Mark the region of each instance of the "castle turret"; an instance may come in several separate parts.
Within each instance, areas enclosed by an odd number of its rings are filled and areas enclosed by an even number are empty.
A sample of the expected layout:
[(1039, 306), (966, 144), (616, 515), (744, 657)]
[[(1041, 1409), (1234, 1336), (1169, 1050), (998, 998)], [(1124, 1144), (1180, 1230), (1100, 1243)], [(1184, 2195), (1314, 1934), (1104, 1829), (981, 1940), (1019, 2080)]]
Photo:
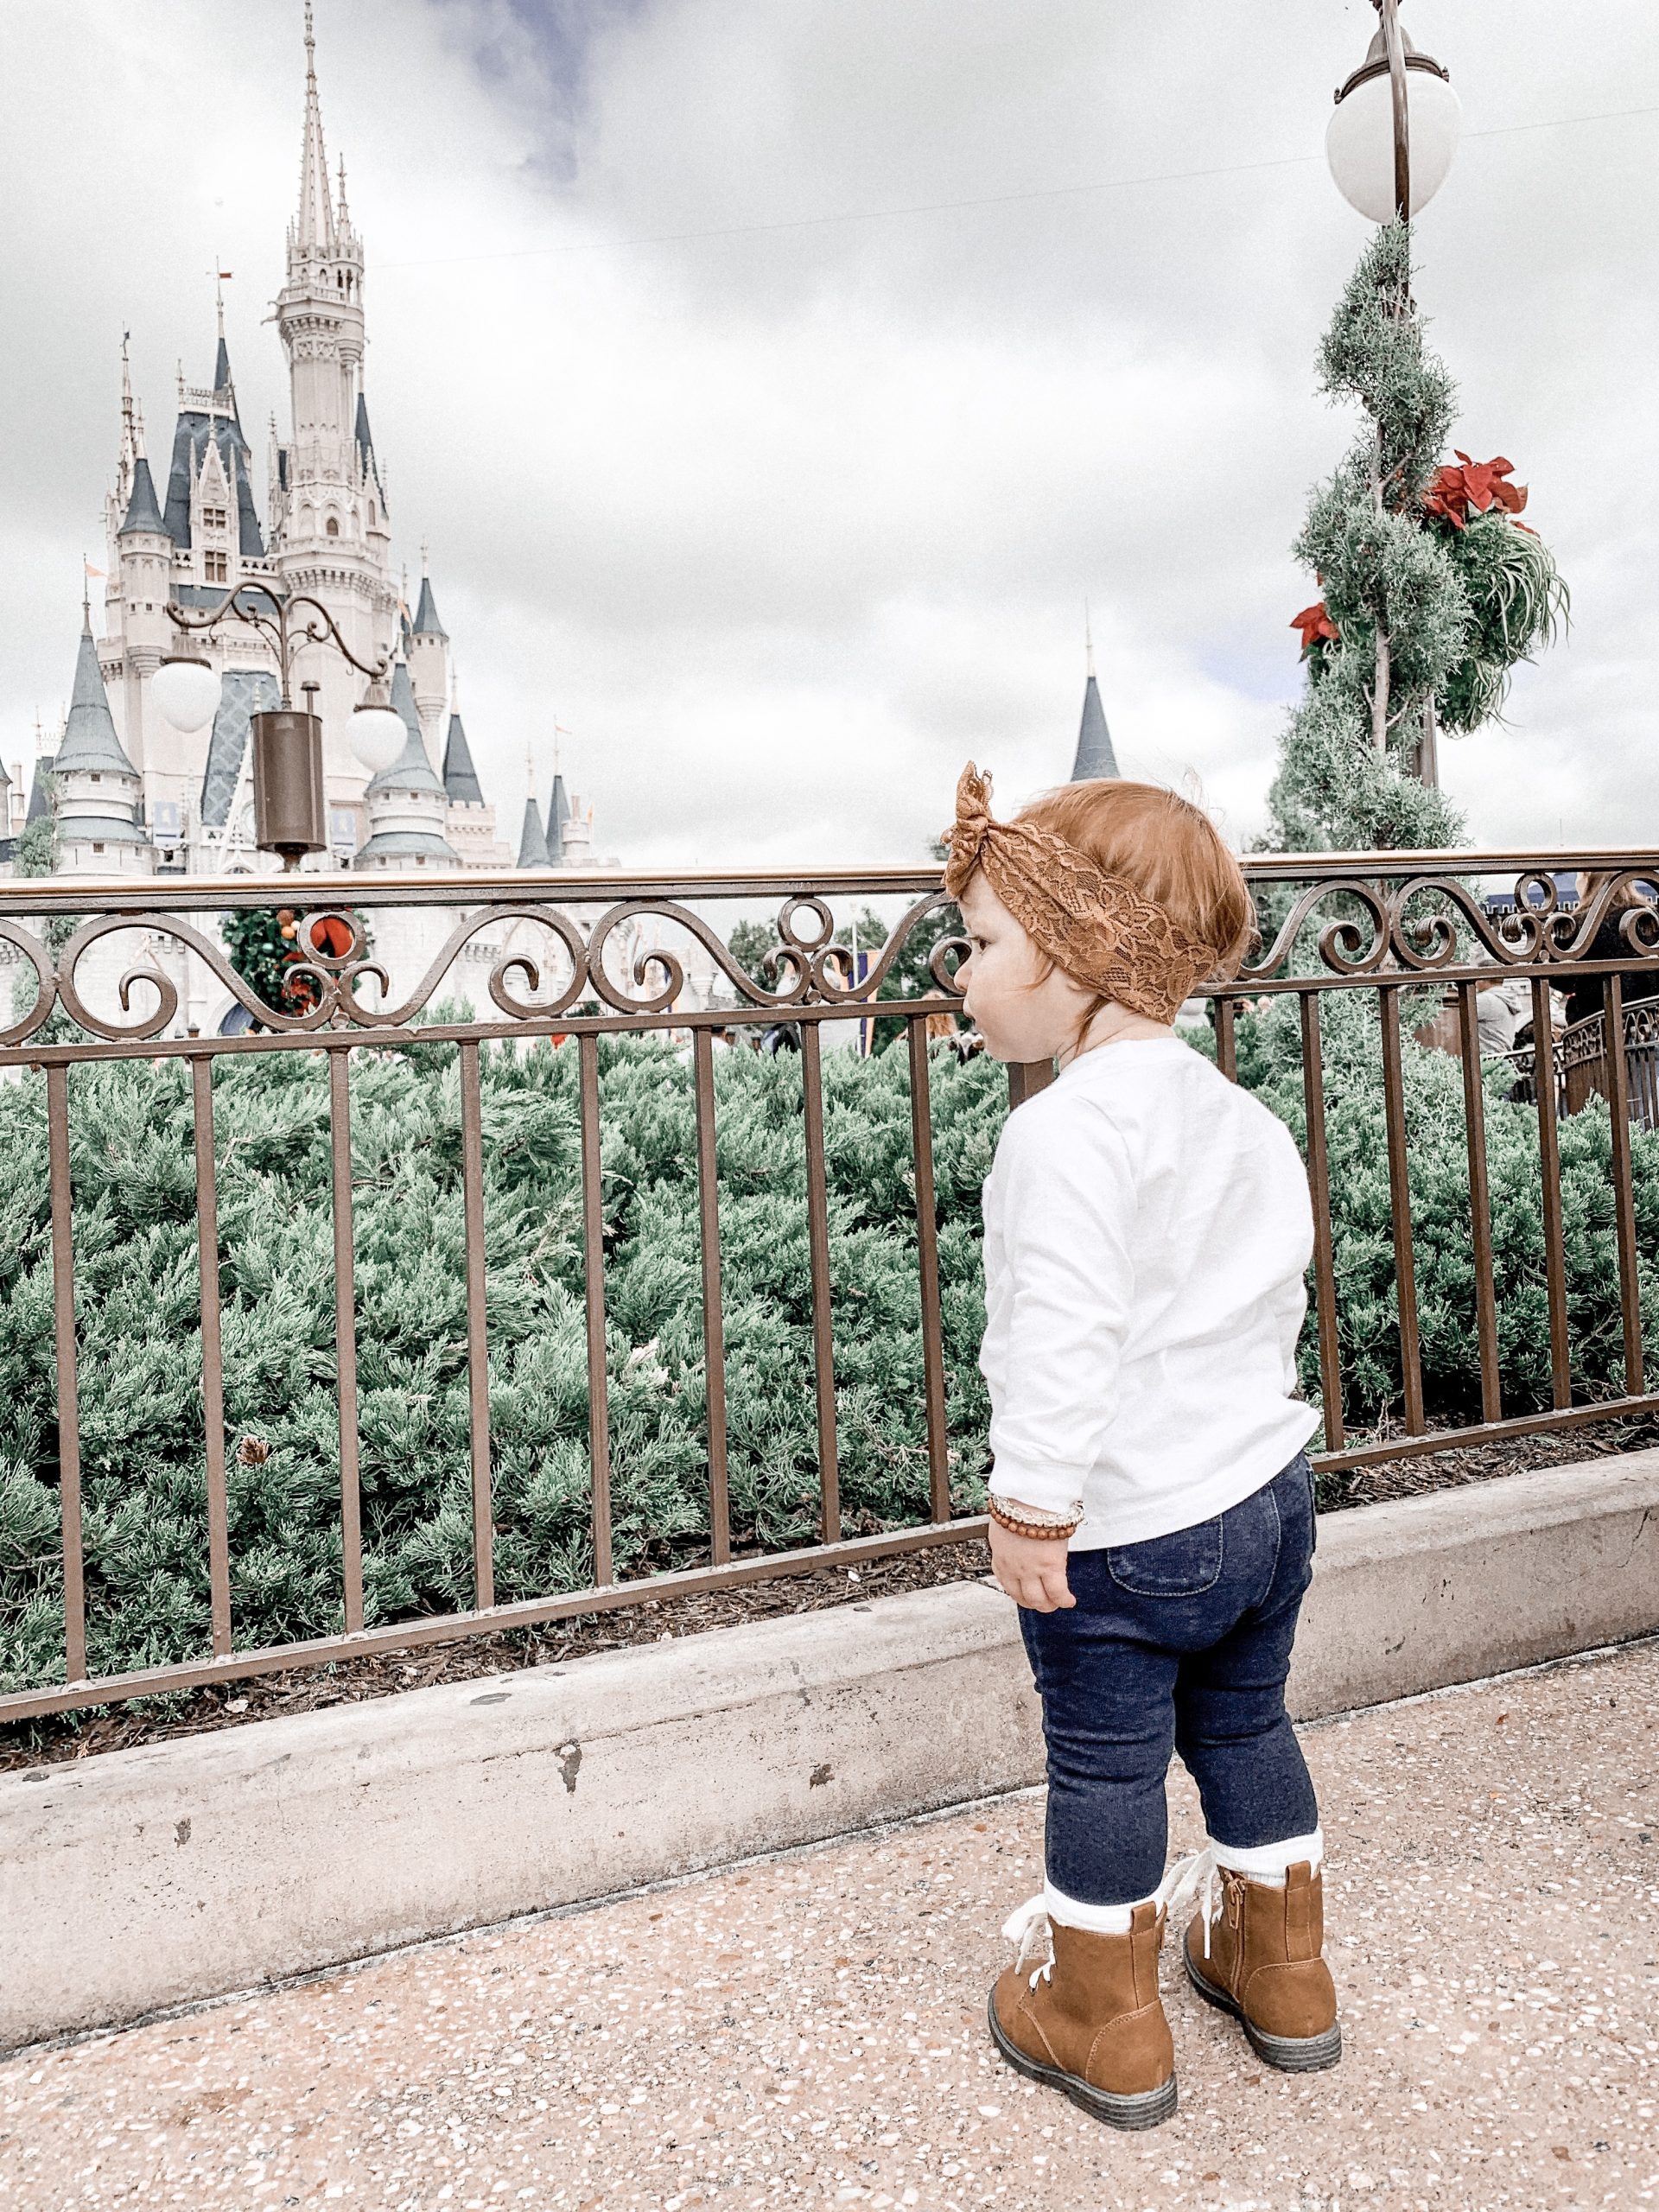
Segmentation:
[(584, 808), (580, 798), (572, 799), (569, 814), (561, 827), (558, 865), (570, 869), (593, 866), (594, 808), (590, 805)]
[(423, 556), (422, 583), (417, 607), (407, 647), (413, 696), (425, 735), (435, 743), (441, 732), (448, 691), (448, 639), (439, 616)]
[(532, 792), (526, 800), (517, 864), (521, 869), (547, 869), (553, 865), (543, 825), (538, 803)]
[(394, 666), (391, 703), (403, 718), (409, 737), (399, 760), (374, 777), (367, 787), (366, 804), (371, 836), (357, 855), (357, 867), (387, 868), (453, 865), (458, 857), (443, 834), (448, 802), (444, 786), (432, 768), (425, 747), (405, 660), (400, 658)]
[(152, 872), (153, 855), (142, 820), (143, 783), (138, 772), (121, 745), (110, 709), (90, 621), (90, 608), (83, 604), (83, 624), (69, 711), (53, 768), (60, 868), (64, 873), (135, 874)]
[(555, 865), (563, 864), (564, 833), (571, 817), (571, 809), (563, 773), (556, 771), (550, 801), (548, 814), (548, 843)]
[(120, 697), (125, 751), (141, 772), (155, 764), (148, 721), (148, 682), (166, 653), (174, 649), (175, 633), (166, 611), (171, 593), (174, 550), (143, 448), (141, 425), (137, 430), (127, 509), (116, 537), (115, 570), (120, 640)]

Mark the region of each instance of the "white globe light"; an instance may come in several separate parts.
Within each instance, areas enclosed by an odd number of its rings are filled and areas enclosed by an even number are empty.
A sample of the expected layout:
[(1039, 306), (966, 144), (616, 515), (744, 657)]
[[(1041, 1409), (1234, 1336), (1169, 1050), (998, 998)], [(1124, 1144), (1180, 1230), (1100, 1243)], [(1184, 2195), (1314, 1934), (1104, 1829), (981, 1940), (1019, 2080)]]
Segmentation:
[(375, 775), (385, 771), (402, 755), (408, 741), (408, 732), (401, 715), (390, 706), (370, 702), (355, 708), (352, 717), (351, 742), (354, 756)]
[[(1392, 87), (1386, 69), (1355, 86), (1336, 106), (1327, 128), (1326, 153), (1332, 176), (1342, 195), (1367, 219), (1381, 226), (1395, 217)], [(1414, 217), (1440, 188), (1449, 170), (1460, 134), (1461, 108), (1457, 93), (1447, 79), (1427, 69), (1408, 67), (1406, 71), (1409, 131), (1409, 213)]]
[(152, 695), (158, 709), (168, 724), (185, 734), (200, 731), (213, 718), (220, 699), (220, 677), (207, 662), (191, 658), (164, 658), (151, 681)]

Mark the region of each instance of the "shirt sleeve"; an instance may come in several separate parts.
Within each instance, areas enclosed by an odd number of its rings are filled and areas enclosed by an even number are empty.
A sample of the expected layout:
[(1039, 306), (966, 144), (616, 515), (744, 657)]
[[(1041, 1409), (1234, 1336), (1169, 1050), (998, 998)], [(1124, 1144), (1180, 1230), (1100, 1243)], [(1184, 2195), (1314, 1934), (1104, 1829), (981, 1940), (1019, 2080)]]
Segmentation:
[(1122, 1351), (1128, 1330), (1134, 1287), (1130, 1236), (1135, 1206), (1135, 1177), (1123, 1136), (1099, 1109), (1086, 1106), (1062, 1116), (1018, 1109), (1005, 1128), (997, 1164), (1001, 1189), (1004, 1325), (993, 1357), (982, 1362), (992, 1402), (993, 1486), (997, 1495), (1058, 1512), (1077, 1508), (1115, 1413)]

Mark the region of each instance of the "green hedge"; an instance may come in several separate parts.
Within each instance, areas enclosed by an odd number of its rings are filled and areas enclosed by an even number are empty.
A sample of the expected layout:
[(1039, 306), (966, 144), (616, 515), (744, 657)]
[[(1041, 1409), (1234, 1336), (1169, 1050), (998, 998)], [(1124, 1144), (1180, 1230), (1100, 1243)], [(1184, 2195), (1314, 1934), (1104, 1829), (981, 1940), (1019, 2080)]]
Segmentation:
[[(204, 1649), (208, 1623), (191, 1099), (182, 1065), (126, 1061), (75, 1068), (70, 1076), (89, 1656), (94, 1672), (162, 1662)], [(327, 1074), (312, 1054), (226, 1055), (215, 1074), (226, 1432), (269, 1445), (269, 1457), (228, 1471), (233, 1616), (239, 1645), (311, 1636), (342, 1626)], [(353, 1055), (353, 1130), (365, 1611), (370, 1624), (472, 1602), (471, 1518), (458, 1074), (451, 1046)], [(575, 1047), (482, 1050), (496, 1590), (504, 1601), (592, 1580)], [(628, 1575), (706, 1557), (709, 1523), (694, 1118), (688, 1067), (659, 1042), (601, 1043), (601, 1060), (615, 1568)], [(731, 1052), (716, 1058), (733, 1544), (739, 1548), (814, 1541), (818, 1515), (800, 1060)], [(866, 1063), (836, 1052), (823, 1057), (842, 1500), (849, 1535), (927, 1517), (928, 1493), (906, 1059), (901, 1048)], [(45, 1088), (38, 1075), (0, 1089), (0, 1688), (62, 1675)], [(940, 1055), (932, 1066), (940, 1262), (958, 1506), (982, 1501), (985, 1401), (975, 1363), (982, 1321), (977, 1201), (1006, 1103), (1003, 1071)]]

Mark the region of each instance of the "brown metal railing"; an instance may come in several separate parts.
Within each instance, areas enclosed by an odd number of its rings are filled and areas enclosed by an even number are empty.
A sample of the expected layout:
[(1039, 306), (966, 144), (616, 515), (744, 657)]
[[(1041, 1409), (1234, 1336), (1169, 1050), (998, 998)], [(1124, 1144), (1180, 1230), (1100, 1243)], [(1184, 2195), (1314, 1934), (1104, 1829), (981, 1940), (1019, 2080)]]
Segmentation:
[[(983, 1522), (953, 1516), (933, 1156), (929, 1019), (957, 1009), (948, 944), (931, 950), (927, 984), (879, 1008), (903, 1024), (908, 1068), (930, 1518), (849, 1538), (842, 1527), (822, 1026), (869, 1012), (909, 940), (944, 904), (936, 871), (830, 871), (810, 875), (322, 877), (141, 884), (25, 880), (0, 886), (0, 935), (14, 977), (34, 971), (35, 999), (0, 1029), (0, 1081), (20, 1070), (45, 1071), (64, 1628), (62, 1676), (0, 1694), (0, 1721), (210, 1683), (304, 1663), (519, 1629), (687, 1589), (712, 1589), (963, 1538)], [(1605, 975), (1610, 1025), (1627, 1022), (1618, 975), (1659, 959), (1659, 915), (1639, 903), (1624, 908), (1623, 961), (1583, 957), (1609, 911), (1659, 873), (1659, 855), (1646, 849), (1611, 853), (1368, 854), (1253, 858), (1247, 873), (1279, 925), (1236, 982), (1208, 991), (1218, 1065), (1237, 1075), (1241, 1007), (1291, 994), (1298, 1000), (1307, 1162), (1317, 1226), (1313, 1280), (1327, 1469), (1659, 1409), (1644, 1384), (1630, 1114), (1649, 1093), (1624, 1054), (1601, 1055), (1611, 1118), (1624, 1376), (1616, 1395), (1574, 1390), (1560, 1177), (1560, 1122), (1577, 1108), (1561, 1084), (1535, 1085), (1552, 1400), (1548, 1409), (1503, 1411), (1476, 990), (1495, 963), (1531, 981), (1535, 1052), (1556, 1065), (1550, 987)], [(88, 1679), (68, 1071), (79, 1064), (121, 1058), (179, 1059), (190, 1065), (200, 1279), (204, 1504), (211, 1602), (210, 1650), (178, 1662)], [(228, 1514), (213, 1070), (227, 1058), (297, 1052), (326, 1055), (328, 1076), (343, 1631), (251, 1649), (235, 1648)], [(353, 1054), (421, 1043), (458, 1046), (474, 1604), (467, 1610), (365, 1624), (351, 1120)], [(494, 1582), (481, 1046), (491, 1039), (571, 1037), (577, 1054), (593, 1586), (497, 1603)], [(709, 1538), (707, 1564), (619, 1582), (613, 1552), (599, 1039), (671, 1029), (690, 1034), (705, 1377)], [(715, 1032), (786, 1020), (799, 1026), (820, 1542), (785, 1552), (733, 1554), (715, 1126)], [(1380, 1010), (1382, 1103), (1400, 1359), (1402, 1427), (1351, 1437), (1344, 1416), (1321, 1002), (1368, 992)], [(1425, 985), (1455, 1001), (1467, 1152), (1481, 1420), (1454, 1427), (1430, 1426), (1420, 1342), (1403, 1038)], [(305, 941), (325, 914), (350, 932), (350, 950), (307, 961), (309, 1003), (300, 1012), (257, 1001), (199, 918), (303, 895)], [(131, 930), (184, 952), (264, 1027), (246, 1035), (179, 1034), (179, 987), (154, 950), (112, 984), (118, 1014), (94, 1004), (95, 948)], [(376, 1007), (359, 994), (372, 973), (353, 911), (435, 908), (459, 917), (417, 985), (395, 1005)], [(483, 936), (502, 943), (487, 977), (490, 1019), (422, 1021), (467, 945)], [(906, 909), (864, 978), (833, 942), (837, 911), (873, 898)], [(774, 918), (773, 952), (759, 976), (739, 966), (711, 916), (760, 901)], [(1592, 868), (1605, 888), (1582, 912), (1558, 906), (1556, 871)], [(727, 1002), (689, 1006), (685, 967), (697, 946)], [(1009, 1071), (1014, 1106), (1052, 1074), (1045, 1066)], [(1503, 881), (1515, 911), (1494, 917), (1478, 887)], [(48, 1042), (60, 1013), (82, 1033)]]

